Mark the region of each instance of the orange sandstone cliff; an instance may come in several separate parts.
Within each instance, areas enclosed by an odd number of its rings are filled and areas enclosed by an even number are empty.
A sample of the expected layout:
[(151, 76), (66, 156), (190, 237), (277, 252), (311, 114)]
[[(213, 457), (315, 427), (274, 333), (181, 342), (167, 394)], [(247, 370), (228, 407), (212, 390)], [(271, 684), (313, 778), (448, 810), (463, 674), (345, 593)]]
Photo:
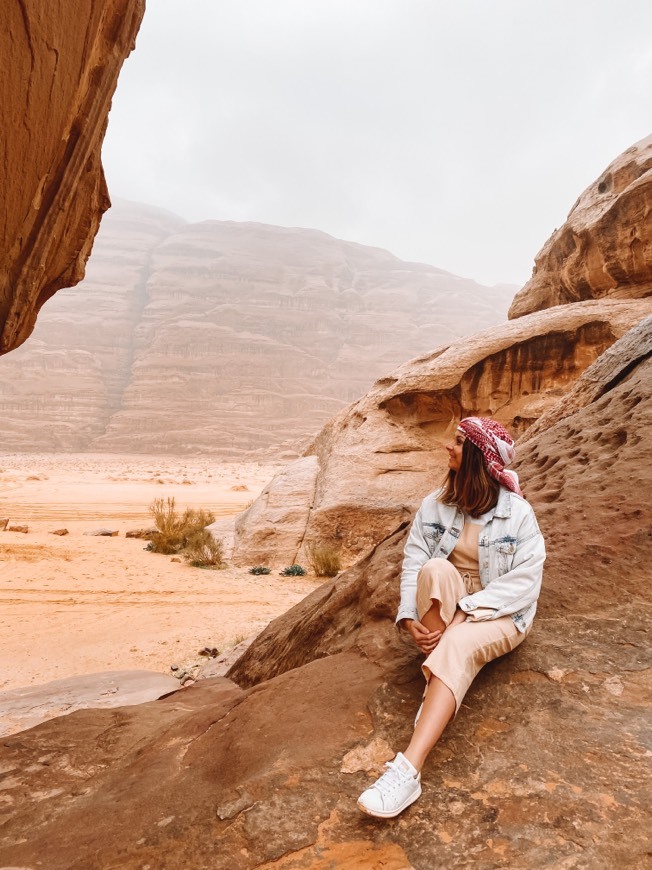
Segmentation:
[(18, 347), (31, 333), (40, 307), (58, 290), (80, 281), (102, 214), (111, 205), (99, 156), (111, 101), (123, 61), (132, 48), (144, 11), (144, 0), (77, 0), (73, 3), (47, 3), (42, 0), (11, 0), (3, 5), (3, 26), (0, 35), (0, 101), (3, 129), (3, 153), (0, 162), (0, 189), (3, 199), (0, 220), (0, 355)]
[(537, 256), (532, 277), (516, 296), (510, 309), (509, 317), (514, 318), (545, 308), (593, 298), (626, 299), (652, 295), (652, 136), (648, 136), (628, 149), (611, 163), (600, 176), (581, 195), (573, 207), (565, 224), (553, 233)]

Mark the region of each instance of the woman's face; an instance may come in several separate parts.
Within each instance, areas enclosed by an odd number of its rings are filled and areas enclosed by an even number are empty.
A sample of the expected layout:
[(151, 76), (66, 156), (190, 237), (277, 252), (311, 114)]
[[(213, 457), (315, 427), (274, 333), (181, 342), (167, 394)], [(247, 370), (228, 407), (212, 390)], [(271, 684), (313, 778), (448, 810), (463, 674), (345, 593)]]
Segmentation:
[(463, 446), (465, 438), (464, 434), (458, 431), (451, 442), (445, 446), (449, 455), (448, 468), (454, 471), (459, 471), (461, 465)]

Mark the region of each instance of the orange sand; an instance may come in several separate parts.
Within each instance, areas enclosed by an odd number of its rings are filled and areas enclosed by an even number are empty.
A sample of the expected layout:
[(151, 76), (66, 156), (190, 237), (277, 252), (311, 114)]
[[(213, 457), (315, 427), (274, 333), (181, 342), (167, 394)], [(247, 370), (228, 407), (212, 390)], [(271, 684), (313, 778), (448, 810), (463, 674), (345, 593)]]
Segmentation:
[[(10, 517), (10, 525), (28, 524), (30, 533), (0, 532), (0, 632), (3, 664), (0, 674), (0, 691), (94, 671), (143, 668), (167, 673), (172, 663), (192, 660), (203, 646), (225, 648), (255, 633), (310, 592), (318, 584), (314, 577), (282, 578), (275, 572), (268, 576), (252, 577), (245, 568), (206, 570), (171, 561), (171, 557), (145, 552), (146, 541), (124, 538), (126, 530), (153, 525), (147, 507), (155, 497), (175, 496), (178, 507), (206, 507), (219, 518), (237, 513), (260, 492), (276, 469), (254, 463), (227, 463), (211, 458), (184, 458), (136, 456), (0, 454), (0, 518)], [(119, 530), (119, 537), (90, 537), (82, 533), (104, 527)], [(48, 533), (65, 526), (70, 533), (61, 538)]]

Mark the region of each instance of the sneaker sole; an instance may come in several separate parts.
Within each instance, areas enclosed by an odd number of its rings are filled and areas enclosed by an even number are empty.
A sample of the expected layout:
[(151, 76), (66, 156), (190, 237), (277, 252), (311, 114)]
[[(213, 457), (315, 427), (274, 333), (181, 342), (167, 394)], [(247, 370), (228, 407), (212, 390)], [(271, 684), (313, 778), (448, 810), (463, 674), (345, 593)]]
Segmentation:
[(373, 811), (366, 807), (359, 801), (357, 803), (358, 808), (364, 813), (372, 817), (379, 818), (392, 818), (398, 815), (418, 799), (421, 796), (422, 790), (420, 782), (418, 791), (409, 797), (399, 808), (392, 812)]

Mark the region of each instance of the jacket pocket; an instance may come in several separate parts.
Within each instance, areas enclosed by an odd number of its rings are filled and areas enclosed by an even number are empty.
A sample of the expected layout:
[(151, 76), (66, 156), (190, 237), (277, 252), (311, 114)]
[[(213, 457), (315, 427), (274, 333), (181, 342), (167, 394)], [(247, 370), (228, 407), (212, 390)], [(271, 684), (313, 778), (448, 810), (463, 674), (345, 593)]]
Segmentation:
[(446, 528), (442, 524), (436, 523), (423, 523), (423, 535), (427, 545), (431, 557), (434, 555), (438, 548)]
[(491, 547), (494, 552), (494, 556), (497, 569), (499, 575), (506, 573), (510, 570), (514, 555), (516, 551), (517, 542), (515, 538), (508, 536), (495, 540), (491, 542)]

